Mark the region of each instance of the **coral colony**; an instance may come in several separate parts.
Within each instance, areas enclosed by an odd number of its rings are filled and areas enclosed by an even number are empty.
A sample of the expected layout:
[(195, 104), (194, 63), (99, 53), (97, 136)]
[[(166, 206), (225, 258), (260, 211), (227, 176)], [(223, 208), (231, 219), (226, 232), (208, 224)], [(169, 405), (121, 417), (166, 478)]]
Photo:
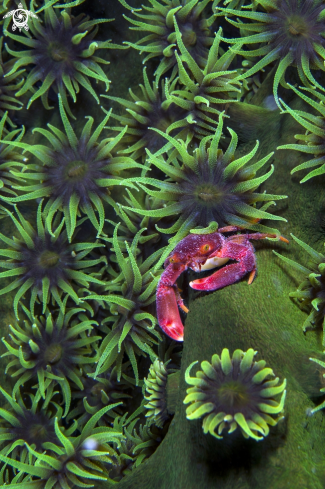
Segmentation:
[[(7, 299), (12, 312), (5, 328), (2, 359), (7, 383), (0, 387), (0, 487), (44, 489), (67, 489), (117, 483), (130, 475), (157, 449), (170, 427), (177, 408), (191, 428), (196, 423), (215, 444), (239, 438), (242, 443), (265, 443), (270, 432), (275, 436), (285, 416), (286, 380), (279, 381), (276, 363), (270, 369), (255, 350), (254, 335), (248, 350), (221, 348), (201, 364), (192, 377), (196, 357), (182, 365), (182, 350), (188, 334), (179, 309), (188, 312), (188, 277), (184, 272), (185, 291), (181, 292), (176, 282), (186, 269), (200, 271), (219, 268), (206, 278), (195, 277), (189, 285), (204, 294), (226, 287), (237, 287), (243, 278), (252, 284), (260, 261), (251, 241), (269, 239), (269, 248), (277, 248), (280, 240), (288, 244), (285, 212), (277, 213), (274, 205), (288, 196), (267, 191), (265, 185), (277, 175), (277, 149), (305, 155), (303, 161), (287, 170), (288, 175), (298, 173), (302, 183), (321, 178), (325, 171), (325, 5), (321, 0), (144, 0), (142, 7), (137, 1), (115, 0), (127, 26), (125, 41), (113, 42), (119, 25), (112, 19), (86, 16), (88, 0), (7, 0), (0, 1), (3, 35), (0, 42), (0, 295)], [(302, 329), (325, 329), (325, 255), (294, 235), (287, 249), (301, 247), (301, 262), (274, 251), (269, 258), (289, 272), (293, 269), (302, 277), (296, 291), (289, 294), (308, 315)], [(243, 128), (264, 80), (268, 85), (274, 113), (301, 128), (301, 134), (266, 153), (258, 140), (248, 147), (241, 138)], [(112, 64), (125, 53), (140, 56), (145, 66), (121, 97), (105, 93), (120, 82)], [(27, 32), (12, 30), (17, 9), (32, 11)], [(325, 403), (308, 400), (311, 415), (325, 407)], [(310, 359), (325, 377), (325, 363), (313, 355)], [(96, 120), (86, 111), (90, 103), (97, 107)], [(180, 386), (188, 385), (185, 398), (179, 399)], [(34, 125), (33, 109), (42, 115)], [(293, 98), (300, 101), (302, 109), (291, 103)], [(301, 188), (297, 180), (295, 193)]]

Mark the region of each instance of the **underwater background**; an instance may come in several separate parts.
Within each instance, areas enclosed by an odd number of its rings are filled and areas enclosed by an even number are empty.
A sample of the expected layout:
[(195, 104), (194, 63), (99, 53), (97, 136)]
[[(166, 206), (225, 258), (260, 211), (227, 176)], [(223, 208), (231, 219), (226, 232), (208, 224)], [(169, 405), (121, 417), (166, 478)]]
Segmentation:
[[(324, 413), (325, 367), (323, 326), (325, 313), (325, 193), (325, 4), (322, 0), (111, 0), (39, 1), (0, 0), (2, 34), (0, 68), (0, 289), (1, 303), (0, 487), (50, 489), (67, 489), (76, 487), (167, 488), (273, 488), (322, 489), (325, 485)], [(194, 290), (190, 282), (213, 275), (215, 270), (198, 273), (190, 269), (203, 264), (222, 227), (223, 251), (232, 242), (241, 248), (224, 267), (235, 267), (227, 287), (202, 282), (202, 290)], [(197, 239), (203, 243), (199, 250), (184, 245)], [(246, 266), (246, 252), (256, 264)], [(170, 271), (174, 279), (169, 283), (163, 281)]]

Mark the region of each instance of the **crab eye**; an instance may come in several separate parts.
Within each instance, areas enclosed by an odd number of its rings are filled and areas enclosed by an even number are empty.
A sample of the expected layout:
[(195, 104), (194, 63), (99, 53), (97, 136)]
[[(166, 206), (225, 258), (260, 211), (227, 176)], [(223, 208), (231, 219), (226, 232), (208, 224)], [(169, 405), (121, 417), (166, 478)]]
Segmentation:
[(208, 253), (206, 252), (210, 251), (211, 247), (209, 244), (204, 244), (206, 245), (202, 245), (201, 248), (201, 252), (204, 253)]
[(173, 256), (169, 258), (169, 262), (172, 263), (177, 263), (179, 261), (174, 254)]

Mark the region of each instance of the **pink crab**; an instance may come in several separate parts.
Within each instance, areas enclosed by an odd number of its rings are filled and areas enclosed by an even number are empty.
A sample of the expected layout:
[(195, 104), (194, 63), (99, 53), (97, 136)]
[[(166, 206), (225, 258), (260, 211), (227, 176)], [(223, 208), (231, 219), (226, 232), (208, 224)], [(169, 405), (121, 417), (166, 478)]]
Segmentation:
[(184, 304), (177, 287), (176, 281), (183, 271), (189, 268), (197, 272), (221, 266), (229, 260), (236, 260), (236, 263), (229, 264), (207, 277), (190, 282), (191, 287), (198, 290), (211, 291), (219, 289), (236, 282), (249, 273), (248, 284), (251, 284), (256, 273), (256, 262), (253, 245), (249, 241), (270, 238), (277, 238), (287, 243), (288, 239), (272, 234), (261, 233), (247, 234), (239, 234), (226, 237), (221, 234), (242, 230), (234, 226), (228, 226), (210, 234), (191, 234), (180, 241), (164, 263), (165, 269), (157, 286), (156, 301), (158, 322), (163, 331), (174, 340), (183, 341), (184, 329), (179, 313), (178, 306), (187, 314), (188, 310)]

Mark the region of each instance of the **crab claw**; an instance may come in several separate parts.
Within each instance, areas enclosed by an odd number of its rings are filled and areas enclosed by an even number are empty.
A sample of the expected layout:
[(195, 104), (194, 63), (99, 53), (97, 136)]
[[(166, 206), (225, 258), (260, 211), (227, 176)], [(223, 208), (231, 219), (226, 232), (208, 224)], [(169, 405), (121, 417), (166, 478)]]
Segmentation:
[[(171, 338), (177, 341), (183, 341), (184, 337), (184, 328), (179, 314), (178, 303), (177, 297), (181, 297), (176, 293), (174, 287), (163, 284), (160, 284), (157, 289), (156, 298), (157, 316), (158, 322), (163, 331)], [(180, 304), (184, 310), (186, 309), (184, 305)]]
[(189, 285), (194, 289), (198, 290), (209, 291), (213, 291), (224, 287), (232, 284), (240, 279), (247, 274), (247, 270), (243, 268), (239, 262), (234, 264), (228, 265), (208, 277), (192, 281)]

